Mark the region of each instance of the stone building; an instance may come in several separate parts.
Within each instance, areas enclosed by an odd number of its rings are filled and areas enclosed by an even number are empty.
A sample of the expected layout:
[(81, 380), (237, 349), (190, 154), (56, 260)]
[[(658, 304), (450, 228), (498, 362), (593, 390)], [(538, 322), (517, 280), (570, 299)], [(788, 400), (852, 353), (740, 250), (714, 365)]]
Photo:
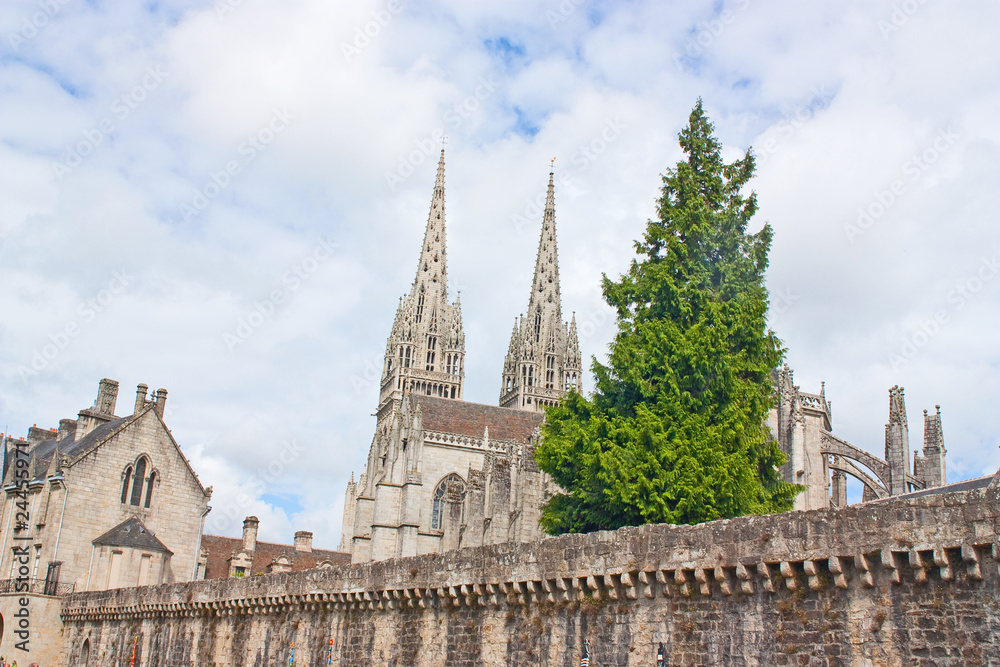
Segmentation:
[[(0, 589), (0, 621), (10, 629), (21, 589), (27, 587), (35, 633), (32, 658), (42, 664), (53, 664), (45, 652), (48, 635), (39, 630), (59, 627), (57, 596), (72, 591), (90, 591), (188, 581), (194, 577), (202, 530), (212, 490), (203, 487), (163, 420), (167, 391), (160, 389), (150, 398), (147, 385), (139, 384), (132, 415), (121, 417), (115, 415), (119, 383), (103, 378), (94, 405), (79, 412), (76, 419), (61, 419), (58, 429), (30, 428), (26, 439), (4, 438), (3, 504), (0, 510), (0, 572), (10, 576)], [(24, 494), (16, 485), (21, 470), (27, 470), (27, 490)], [(12, 638), (9, 632), (0, 640), (0, 655), (9, 648)]]
[(256, 516), (247, 516), (244, 523), (242, 539), (211, 535), (203, 535), (196, 579), (214, 579), (306, 570), (316, 568), (328, 568), (350, 563), (350, 554), (313, 548), (312, 543), (313, 533), (306, 531), (297, 531), (294, 536), (294, 545), (288, 545), (257, 541), (259, 521)]
[(914, 451), (912, 471), (910, 467), (908, 428), (903, 388), (897, 386), (889, 389), (889, 417), (885, 429), (885, 458), (881, 459), (833, 434), (832, 408), (825, 395), (825, 385), (817, 395), (803, 392), (794, 384), (792, 371), (786, 366), (774, 373), (779, 405), (770, 413), (770, 426), (788, 459), (781, 472), (786, 481), (804, 485), (806, 489), (795, 499), (794, 509), (805, 510), (847, 506), (847, 477), (853, 477), (863, 485), (863, 501), (879, 499), (944, 485), (946, 481), (944, 444), (939, 405), (934, 415), (924, 409), (923, 454)]
[(357, 482), (352, 478), (346, 492), (341, 551), (350, 551), (355, 562), (431, 553), (459, 547), (534, 540), (541, 536), (539, 520), (541, 504), (553, 490), (551, 480), (537, 468), (533, 455), (544, 406), (553, 404), (570, 389), (581, 390), (582, 369), (575, 323), (562, 321), (552, 173), (549, 182), (527, 314), (516, 322), (503, 372), (500, 407), (463, 401), (465, 343), (459, 299), (448, 302), (447, 284), (444, 153), (442, 149), (415, 279), (408, 294), (401, 299), (387, 343), (374, 435), (366, 466)]

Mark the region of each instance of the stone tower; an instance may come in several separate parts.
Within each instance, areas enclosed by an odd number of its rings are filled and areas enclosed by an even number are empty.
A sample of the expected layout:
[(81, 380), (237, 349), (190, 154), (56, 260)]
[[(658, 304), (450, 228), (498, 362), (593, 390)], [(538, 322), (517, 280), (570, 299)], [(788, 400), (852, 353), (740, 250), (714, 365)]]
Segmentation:
[(575, 318), (567, 325), (562, 319), (555, 216), (553, 172), (550, 173), (532, 286), (526, 317), (522, 315), (515, 323), (504, 367), (499, 406), (540, 412), (546, 405), (554, 405), (571, 389), (582, 391), (582, 370)]
[(448, 303), (447, 292), (446, 237), (444, 152), (442, 148), (432, 196), (431, 205), (415, 278), (408, 294), (400, 299), (392, 329), (387, 341), (377, 416), (379, 430), (406, 392), (460, 400), (463, 396), (464, 364), (464, 338), (460, 302)]

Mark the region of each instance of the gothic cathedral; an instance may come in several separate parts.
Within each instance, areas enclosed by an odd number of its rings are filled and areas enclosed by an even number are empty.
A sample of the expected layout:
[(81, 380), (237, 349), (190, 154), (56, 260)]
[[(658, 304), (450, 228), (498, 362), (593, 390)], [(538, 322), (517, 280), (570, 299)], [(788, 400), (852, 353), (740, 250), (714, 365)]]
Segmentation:
[(439, 552), (460, 547), (535, 540), (541, 536), (539, 521), (541, 504), (554, 490), (553, 483), (535, 464), (534, 451), (546, 405), (555, 405), (571, 388), (581, 392), (582, 365), (575, 320), (568, 324), (562, 318), (555, 220), (553, 179), (550, 175), (527, 315), (516, 321), (503, 370), (499, 407), (463, 401), (465, 344), (460, 301), (448, 302), (447, 283), (444, 153), (442, 149), (416, 275), (408, 294), (401, 298), (386, 348), (374, 436), (365, 469), (356, 483), (352, 477), (346, 492), (341, 550), (351, 552), (353, 563)]

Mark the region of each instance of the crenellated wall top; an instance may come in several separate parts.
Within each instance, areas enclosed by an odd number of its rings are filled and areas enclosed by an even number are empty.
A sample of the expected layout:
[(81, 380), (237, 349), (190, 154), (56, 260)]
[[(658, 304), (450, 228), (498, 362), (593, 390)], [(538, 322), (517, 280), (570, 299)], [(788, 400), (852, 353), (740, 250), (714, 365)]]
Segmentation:
[(555, 603), (586, 599), (634, 599), (639, 596), (748, 595), (758, 589), (873, 586), (877, 569), (897, 584), (904, 576), (923, 581), (935, 576), (946, 582), (962, 578), (982, 578), (982, 568), (1000, 559), (997, 525), (1000, 513), (996, 478), (989, 487), (889, 499), (834, 509), (737, 518), (690, 526), (651, 525), (577, 535), (550, 537), (534, 543), (497, 545), (320, 570), (76, 594), (64, 598), (63, 621), (183, 616), (278, 613), (291, 607), (389, 610), (410, 607)]

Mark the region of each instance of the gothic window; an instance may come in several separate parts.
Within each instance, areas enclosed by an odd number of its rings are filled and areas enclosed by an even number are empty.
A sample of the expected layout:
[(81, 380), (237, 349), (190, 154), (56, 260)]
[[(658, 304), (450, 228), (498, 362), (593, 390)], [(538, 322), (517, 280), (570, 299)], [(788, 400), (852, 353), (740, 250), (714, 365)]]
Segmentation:
[(150, 508), (151, 500), (153, 489), (154, 483), (156, 479), (156, 473), (154, 472), (150, 474), (148, 482), (147, 487), (144, 504), (144, 508)]
[[(431, 529), (436, 530), (442, 530), (443, 522), (443, 517), (447, 504), (454, 503), (464, 503), (466, 495), (466, 485), (463, 479), (456, 473), (451, 473), (444, 478), (436, 488), (433, 494)], [(464, 504), (462, 516), (464, 521)]]
[(529, 387), (534, 386), (534, 380), (533, 367), (529, 365), (527, 375), (527, 381), (526, 385)]
[[(422, 315), (424, 306), (424, 294), (422, 290), (418, 297), (415, 318), (415, 323), (420, 323), (422, 319)], [(426, 270), (426, 264), (425, 266), (425, 272)]]
[(456, 389), (453, 385), (453, 387), (451, 387), (451, 397), (453, 400), (456, 396)]
[(427, 352), (425, 370), (429, 371), (433, 371), (435, 362), (436, 337), (432, 336), (428, 336), (427, 347)]
[(404, 346), (404, 350), (403, 367), (405, 368), (409, 368), (411, 364), (411, 350), (410, 346)]
[(535, 332), (536, 342), (540, 341), (541, 325), (541, 317), (540, 310), (536, 311), (535, 324)]
[(545, 386), (548, 390), (554, 388), (555, 377), (555, 359), (554, 355), (546, 355), (546, 369)]
[(121, 503), (124, 504), (128, 501), (128, 493), (133, 471), (131, 466), (127, 466), (124, 474), (121, 495)]
[(145, 476), (147, 464), (146, 458), (142, 455), (136, 463), (130, 499), (130, 504), (137, 507), (140, 505), (142, 498), (143, 485), (145, 481)]

